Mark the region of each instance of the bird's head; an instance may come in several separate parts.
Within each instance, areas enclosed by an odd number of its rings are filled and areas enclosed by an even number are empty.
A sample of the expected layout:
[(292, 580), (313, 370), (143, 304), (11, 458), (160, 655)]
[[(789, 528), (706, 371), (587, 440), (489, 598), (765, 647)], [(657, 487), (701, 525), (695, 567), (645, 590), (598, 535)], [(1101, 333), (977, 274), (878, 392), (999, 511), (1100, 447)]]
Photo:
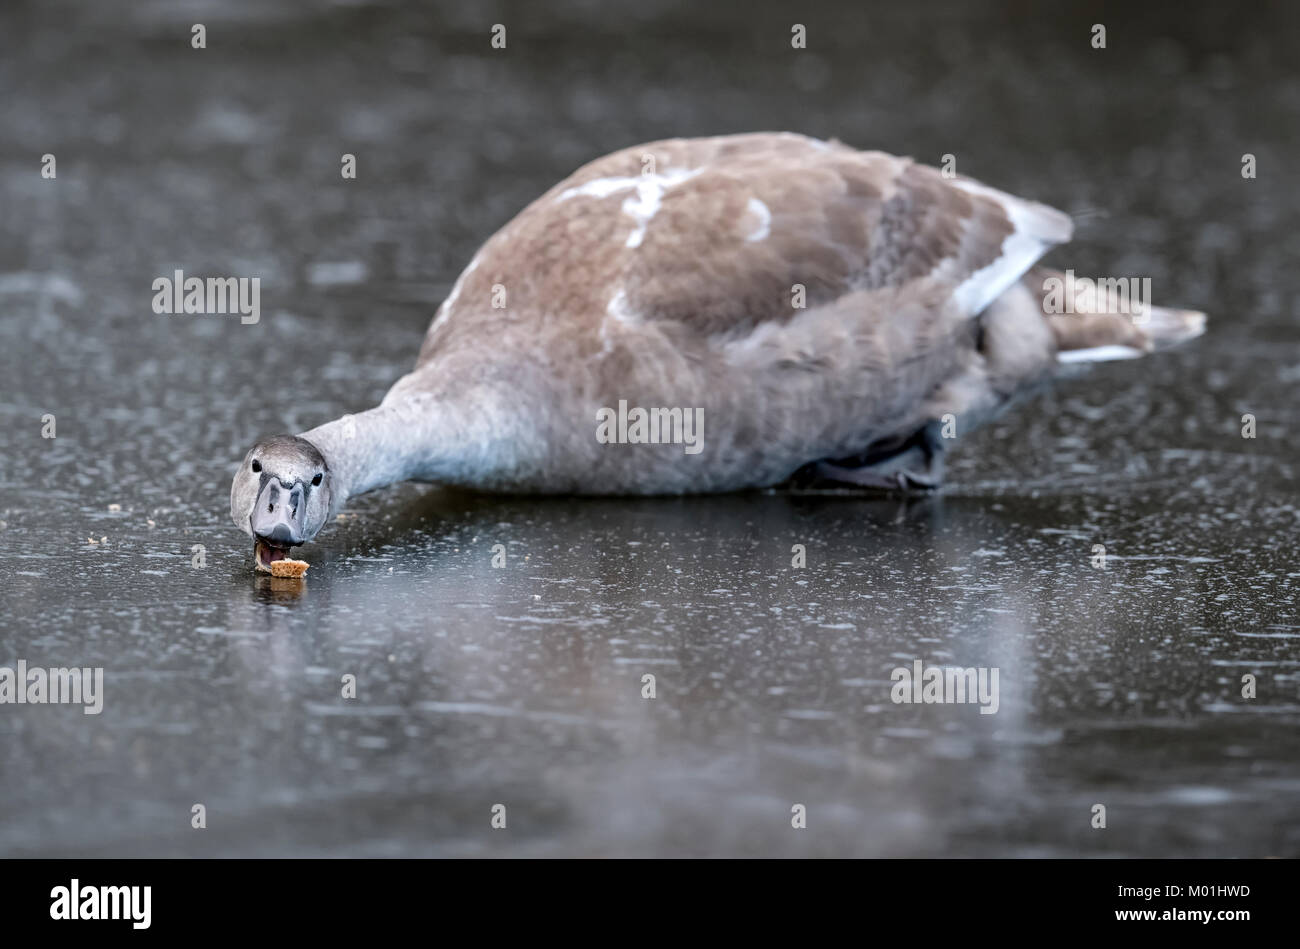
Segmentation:
[(231, 492), (231, 516), (237, 526), (253, 538), (257, 567), (268, 570), (272, 561), (287, 558), (289, 549), (312, 540), (327, 522), (332, 506), (332, 487), (330, 471), (322, 454), (312, 443), (298, 436), (278, 435), (262, 439), (249, 451), (234, 476)]

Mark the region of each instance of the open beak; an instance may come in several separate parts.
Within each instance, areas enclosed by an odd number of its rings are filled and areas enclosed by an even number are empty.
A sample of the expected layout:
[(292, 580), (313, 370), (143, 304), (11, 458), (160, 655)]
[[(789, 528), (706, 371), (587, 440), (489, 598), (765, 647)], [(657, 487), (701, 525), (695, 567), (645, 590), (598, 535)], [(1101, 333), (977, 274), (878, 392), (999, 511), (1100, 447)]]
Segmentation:
[(254, 552), (256, 569), (267, 573), (271, 573), (271, 564), (277, 560), (288, 559), (290, 554), (290, 547), (286, 545), (281, 545), (257, 536), (255, 539)]
[(270, 478), (262, 488), (250, 518), (250, 525), (255, 541), (254, 551), (257, 569), (270, 572), (270, 563), (288, 557), (290, 548), (305, 543), (306, 498), (301, 481), (288, 486), (276, 478)]

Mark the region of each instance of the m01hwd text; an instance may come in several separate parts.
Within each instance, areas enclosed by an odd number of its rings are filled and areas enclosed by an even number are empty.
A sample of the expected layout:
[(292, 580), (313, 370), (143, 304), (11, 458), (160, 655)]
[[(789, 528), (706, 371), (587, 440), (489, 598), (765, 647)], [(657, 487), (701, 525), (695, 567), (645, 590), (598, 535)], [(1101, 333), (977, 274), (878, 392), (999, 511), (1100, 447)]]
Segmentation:
[(1118, 886), (1118, 895), (1124, 897), (1140, 897), (1148, 901), (1157, 896), (1176, 897), (1186, 896), (1197, 897), (1249, 896), (1251, 888), (1247, 885), (1235, 884), (1231, 885), (1219, 884), (1187, 884), (1183, 886), (1168, 884), (1162, 887), (1158, 886), (1144, 887)]

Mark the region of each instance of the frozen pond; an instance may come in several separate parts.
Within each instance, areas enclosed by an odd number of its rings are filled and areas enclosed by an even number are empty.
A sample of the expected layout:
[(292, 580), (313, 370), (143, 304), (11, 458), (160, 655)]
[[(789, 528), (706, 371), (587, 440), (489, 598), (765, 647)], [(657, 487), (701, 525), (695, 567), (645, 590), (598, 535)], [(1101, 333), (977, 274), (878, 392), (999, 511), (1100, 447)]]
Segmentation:
[[(1089, 48), (1087, 16), (1008, 25), (955, 3), (885, 17), (808, 6), (809, 50), (791, 54), (789, 16), (775, 3), (748, 4), (744, 20), (641, 2), (595, 20), (586, 3), (502, 4), (482, 22), (467, 10), (440, 22), (373, 4), (246, 3), (137, 4), (130, 16), (76, 4), (17, 4), (0, 18), (0, 666), (103, 666), (104, 710), (0, 704), (0, 855), (421, 855), (1290, 856), (1300, 855), (1300, 455), (1294, 446), (1300, 377), (1296, 155), (1300, 143), (1297, 32), (1284, 10), (1243, 23), (1228, 10), (1112, 23), (1106, 53)], [(257, 435), (296, 430), (372, 405), (412, 362), (432, 313), (479, 242), (538, 194), (586, 160), (638, 140), (781, 127), (913, 155), (934, 164), (953, 152), (960, 171), (1079, 215), (1078, 245), (1049, 259), (1079, 272), (1149, 275), (1160, 300), (1209, 311), (1210, 334), (1184, 350), (1067, 379), (960, 445), (943, 495), (918, 501), (772, 493), (665, 500), (492, 499), (409, 485), (365, 496), (303, 552), (313, 567), (303, 585), (253, 576), (250, 544), (228, 519), (229, 477)], [(153, 314), (151, 280), (174, 271), (262, 276), (261, 321)], [(999, 669), (999, 706), (892, 703), (891, 671), (914, 662)], [(190, 23), (207, 23), (208, 49), (189, 49)], [(488, 47), (492, 22), (510, 27), (507, 50)], [(359, 157), (355, 182), (338, 175), (343, 152)], [(40, 178), (41, 154), (57, 155), (57, 179)], [(1241, 178), (1244, 152), (1257, 155), (1258, 178)], [(792, 805), (807, 807), (807, 830), (791, 829)], [(193, 804), (206, 805), (207, 829), (190, 828)], [(505, 832), (489, 826), (496, 803), (509, 813)], [(1090, 827), (1096, 803), (1107, 807), (1107, 829)], [(1242, 415), (1256, 416), (1257, 438), (1242, 438)]]

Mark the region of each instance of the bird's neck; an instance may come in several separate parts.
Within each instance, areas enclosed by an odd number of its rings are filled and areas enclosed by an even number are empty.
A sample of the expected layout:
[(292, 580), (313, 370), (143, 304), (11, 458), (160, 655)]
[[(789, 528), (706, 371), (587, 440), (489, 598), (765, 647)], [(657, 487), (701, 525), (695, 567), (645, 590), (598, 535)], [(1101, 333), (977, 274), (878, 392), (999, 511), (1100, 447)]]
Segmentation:
[(323, 453), (330, 470), (335, 512), (352, 496), (405, 480), (433, 481), (472, 486), (481, 474), (486, 447), (495, 442), (495, 433), (479, 430), (485, 424), (477, 412), (464, 412), (448, 402), (425, 396), (397, 400), (354, 415), (346, 415), (301, 434)]

